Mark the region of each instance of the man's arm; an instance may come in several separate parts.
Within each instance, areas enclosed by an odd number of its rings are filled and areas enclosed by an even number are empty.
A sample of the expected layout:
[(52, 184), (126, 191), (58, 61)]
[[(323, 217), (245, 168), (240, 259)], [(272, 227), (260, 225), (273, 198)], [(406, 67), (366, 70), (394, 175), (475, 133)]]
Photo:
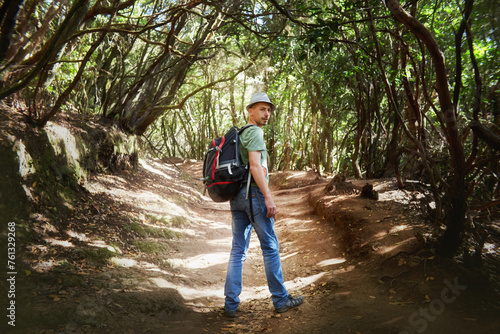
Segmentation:
[(267, 218), (274, 218), (277, 212), (276, 206), (272, 198), (261, 163), (261, 151), (255, 151), (253, 152), (249, 152), (249, 159), (250, 171), (255, 182), (263, 194), (265, 198), (265, 203), (267, 210)]

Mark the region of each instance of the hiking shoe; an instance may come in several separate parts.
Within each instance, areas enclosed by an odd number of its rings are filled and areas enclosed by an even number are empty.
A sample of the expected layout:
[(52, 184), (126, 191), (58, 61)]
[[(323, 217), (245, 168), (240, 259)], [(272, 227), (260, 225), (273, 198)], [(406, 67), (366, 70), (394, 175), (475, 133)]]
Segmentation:
[(298, 306), (302, 304), (304, 300), (304, 296), (299, 296), (295, 297), (289, 296), (289, 298), (285, 304), (281, 307), (276, 309), (276, 312), (281, 313), (288, 311), (293, 308)]
[(236, 315), (236, 311), (229, 311), (224, 309), (224, 315), (229, 318), (234, 318)]

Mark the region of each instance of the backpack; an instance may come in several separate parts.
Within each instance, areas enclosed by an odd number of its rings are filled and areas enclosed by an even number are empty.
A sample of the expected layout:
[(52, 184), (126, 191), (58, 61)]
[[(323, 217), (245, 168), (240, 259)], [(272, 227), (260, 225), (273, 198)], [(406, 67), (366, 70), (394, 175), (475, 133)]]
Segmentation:
[(239, 150), (239, 137), (243, 131), (253, 125), (249, 124), (240, 129), (234, 125), (224, 136), (212, 140), (205, 155), (203, 170), (203, 180), (206, 190), (213, 201), (218, 202), (230, 201), (238, 192), (241, 188), (244, 182), (247, 181), (249, 174), (249, 166), (242, 163)]

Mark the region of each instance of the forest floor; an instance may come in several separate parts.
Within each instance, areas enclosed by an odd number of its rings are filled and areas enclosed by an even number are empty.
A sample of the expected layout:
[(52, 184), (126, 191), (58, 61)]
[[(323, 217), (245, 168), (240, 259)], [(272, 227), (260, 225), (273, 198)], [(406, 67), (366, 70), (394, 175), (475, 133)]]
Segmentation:
[(50, 220), (42, 213), (32, 216), (33, 236), (23, 255), (26, 262), (18, 278), (16, 327), (9, 327), (8, 332), (19, 333), (386, 333), (498, 333), (500, 329), (500, 305), (494, 277), (488, 282), (481, 273), (468, 271), (452, 261), (440, 258), (422, 244), (427, 223), (414, 207), (422, 193), (398, 190), (393, 179), (371, 181), (379, 195), (378, 200), (361, 198), (356, 191), (368, 181), (351, 181), (332, 193), (324, 193), (326, 181), (309, 172), (293, 172), (277, 173), (271, 176), (273, 193), (279, 212), (276, 222), (286, 286), (292, 295), (305, 295), (305, 301), (301, 306), (283, 314), (274, 312), (267, 288), (259, 242), (254, 232), (248, 257), (244, 265), (244, 287), (240, 309), (235, 319), (226, 318), (223, 313), (225, 275), (231, 244), (231, 216), (228, 203), (215, 203), (201, 194), (201, 163), (193, 161), (179, 161), (141, 160), (137, 172), (94, 176), (85, 186), (78, 198), (73, 199), (58, 221)]

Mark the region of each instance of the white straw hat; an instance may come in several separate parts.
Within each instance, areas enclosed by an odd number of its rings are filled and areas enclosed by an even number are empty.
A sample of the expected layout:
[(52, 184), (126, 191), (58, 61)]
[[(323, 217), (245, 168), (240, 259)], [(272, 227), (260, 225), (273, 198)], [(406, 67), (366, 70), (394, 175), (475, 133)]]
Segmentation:
[(253, 94), (248, 105), (246, 107), (247, 109), (251, 107), (254, 104), (260, 102), (265, 102), (270, 104), (271, 105), (271, 109), (273, 112), (276, 108), (276, 107), (270, 100), (267, 94), (262, 92), (261, 93), (257, 93)]

